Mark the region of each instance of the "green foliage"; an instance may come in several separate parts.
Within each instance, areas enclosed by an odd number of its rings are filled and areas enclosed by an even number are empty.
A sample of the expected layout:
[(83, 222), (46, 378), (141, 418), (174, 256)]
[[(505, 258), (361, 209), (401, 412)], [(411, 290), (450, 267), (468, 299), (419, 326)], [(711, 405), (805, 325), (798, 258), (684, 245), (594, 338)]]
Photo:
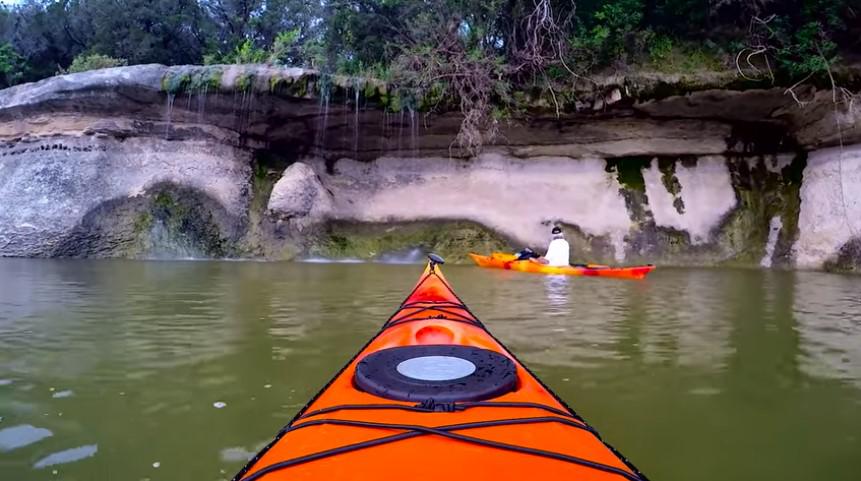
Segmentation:
[(619, 60), (628, 60), (630, 48), (634, 41), (634, 37), (643, 18), (643, 0), (612, 0), (603, 4), (593, 15), (590, 21), (591, 27), (581, 26), (578, 32), (572, 39), (572, 47), (579, 60), (588, 62), (592, 65), (601, 64), (606, 64)]
[(225, 64), (243, 64), (266, 63), (272, 65), (288, 65), (300, 63), (304, 51), (299, 44), (301, 33), (298, 28), (293, 30), (283, 31), (276, 36), (271, 48), (265, 49), (257, 47), (251, 39), (245, 39), (226, 54), (216, 52), (208, 53), (203, 56), (204, 65)]
[(123, 66), (128, 64), (127, 59), (114, 58), (100, 54), (82, 54), (75, 57), (68, 69), (60, 71), (65, 74), (72, 73), (76, 73), (99, 69)]
[(16, 84), (24, 76), (27, 65), (24, 60), (9, 43), (0, 44), (0, 83), (4, 88)]
[(674, 41), (670, 36), (660, 35), (654, 38), (649, 49), (649, 59), (653, 65), (661, 65), (666, 63), (671, 60), (674, 55), (676, 48)]
[[(539, 102), (563, 112), (577, 102), (567, 87), (575, 75), (640, 65), (655, 70), (677, 73), (726, 69), (740, 52), (758, 52), (744, 68), (751, 76), (789, 85), (809, 77), (819, 82), (830, 67), (857, 50), (860, 36), (858, 0), (576, 0), (550, 0), (203, 0), (27, 0), (13, 6), (0, 6), (0, 81), (5, 86), (46, 77), (59, 71), (78, 71), (122, 64), (119, 59), (127, 59), (129, 64), (156, 62), (166, 64), (260, 63), (312, 67), (326, 73), (385, 80), (386, 89), (360, 87), (390, 110), (417, 109), (425, 111), (459, 109), (465, 118), (460, 141), (471, 150), (490, 137), (521, 103), (515, 97)], [(202, 78), (184, 79), (180, 72), (164, 81), (167, 92), (218, 84)], [(306, 92), (307, 85), (283, 85), (276, 79), (269, 84), (272, 91)]]
[(290, 64), (296, 55), (297, 49), (297, 44), (299, 40), (301, 31), (297, 28), (292, 30), (280, 32), (277, 36), (268, 55), (268, 64), (279, 65)]
[(827, 69), (838, 60), (836, 43), (829, 38), (822, 23), (816, 21), (812, 21), (807, 23), (793, 33), (787, 42), (777, 48), (776, 58), (780, 66), (790, 78), (797, 78), (820, 73), (826, 73)]
[(699, 71), (716, 71), (724, 68), (721, 58), (715, 51), (701, 44), (676, 40), (666, 35), (654, 35), (649, 43), (647, 65), (654, 70), (670, 73), (689, 73)]
[[(838, 60), (837, 53), (856, 49), (859, 36), (857, 0), (578, 0), (576, 12), (570, 0), (441, 0), (430, 3), (424, 0), (341, 0), (337, 2), (284, 0), (40, 0), (0, 8), (0, 44), (7, 43), (28, 68), (7, 70), (6, 83), (37, 79), (68, 67), (77, 56), (96, 52), (112, 58), (128, 59), (129, 64), (156, 62), (166, 64), (260, 62), (283, 65), (311, 66), (334, 73), (359, 74), (375, 70), (390, 75), (397, 58), (407, 51), (417, 53), (422, 47), (441, 48), (447, 46), (427, 44), (430, 33), (455, 33), (469, 60), (500, 57), (514, 83), (534, 81), (535, 76), (524, 71), (540, 63), (543, 77), (564, 81), (572, 69), (580, 71), (645, 60), (654, 65), (670, 64), (670, 71), (683, 71), (691, 65), (709, 66), (716, 51), (733, 58), (739, 46), (767, 44), (772, 65), (787, 79), (821, 71), (827, 62)], [(554, 25), (528, 20), (538, 7), (545, 8)], [(757, 39), (747, 38), (755, 19), (768, 21)], [(691, 46), (712, 39), (718, 48), (695, 49)], [(552, 43), (558, 34), (569, 40), (561, 49)], [(551, 60), (563, 54), (569, 64), (565, 66)], [(689, 62), (682, 60), (686, 54), (696, 57)]]
[(266, 50), (255, 47), (253, 42), (248, 38), (241, 43), (235, 46), (232, 51), (222, 56), (214, 55), (205, 59), (210, 64), (246, 64), (263, 63), (268, 59), (269, 55)]
[(861, 33), (857, 20), (858, 8), (852, 5), (854, 0), (791, 0), (784, 3), (777, 3), (765, 7), (751, 23), (749, 37), (742, 42), (744, 46), (742, 52), (761, 51), (755, 59), (761, 66), (745, 64), (750, 74), (763, 76), (763, 63), (772, 81), (791, 83), (812, 78), (821, 80), (828, 77), (831, 66), (840, 60), (840, 51), (849, 53), (857, 48), (857, 39)]
[(221, 53), (217, 52), (211, 52), (203, 55), (202, 60), (203, 65), (207, 65), (208, 66), (221, 64), (224, 57)]
[[(75, 50), (72, 57), (85, 53), (100, 53), (110, 57), (126, 59), (132, 64), (150, 63), (154, 62), (167, 64), (196, 63), (200, 61), (202, 46), (198, 39), (208, 30), (205, 17), (201, 10), (201, 3), (196, 0), (95, 0), (77, 1), (49, 0), (44, 3), (56, 18), (56, 25), (52, 25), (49, 35), (67, 43)], [(58, 64), (67, 65), (66, 61)]]

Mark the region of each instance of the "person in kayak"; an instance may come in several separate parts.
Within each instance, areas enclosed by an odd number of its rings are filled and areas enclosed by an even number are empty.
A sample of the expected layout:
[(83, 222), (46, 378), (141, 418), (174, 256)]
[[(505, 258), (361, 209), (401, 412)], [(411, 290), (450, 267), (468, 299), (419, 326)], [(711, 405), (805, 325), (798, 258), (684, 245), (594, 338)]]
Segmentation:
[(518, 253), (517, 260), (526, 260), (556, 267), (570, 266), (570, 247), (568, 243), (564, 238), (564, 235), (560, 227), (554, 226), (551, 232), (552, 238), (545, 255), (542, 258), (529, 248), (524, 249)]
[(570, 247), (568, 242), (564, 239), (564, 235), (560, 227), (554, 226), (551, 232), (552, 239), (543, 258), (539, 259), (543, 263), (553, 266), (561, 267), (562, 266), (570, 266)]

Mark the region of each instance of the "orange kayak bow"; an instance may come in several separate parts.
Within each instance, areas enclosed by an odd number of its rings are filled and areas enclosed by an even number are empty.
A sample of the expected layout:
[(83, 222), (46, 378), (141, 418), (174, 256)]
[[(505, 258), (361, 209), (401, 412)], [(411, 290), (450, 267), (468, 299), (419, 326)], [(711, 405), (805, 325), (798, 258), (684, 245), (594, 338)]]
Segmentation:
[(479, 267), (494, 268), (551, 275), (588, 276), (633, 279), (642, 279), (655, 269), (655, 265), (648, 265), (625, 267), (615, 267), (603, 265), (595, 265), (555, 267), (534, 262), (528, 260), (518, 261), (516, 255), (504, 253), (493, 253), (489, 256), (470, 253), (469, 255)]
[(493, 336), (454, 293), (439, 269), (442, 259), (434, 256), (413, 291), (378, 333), (361, 350), (234, 479), (247, 481), (310, 480), (382, 480), (441, 481), (521, 480), (636, 481), (646, 480), (635, 468), (601, 439), (597, 432), (549, 390)]

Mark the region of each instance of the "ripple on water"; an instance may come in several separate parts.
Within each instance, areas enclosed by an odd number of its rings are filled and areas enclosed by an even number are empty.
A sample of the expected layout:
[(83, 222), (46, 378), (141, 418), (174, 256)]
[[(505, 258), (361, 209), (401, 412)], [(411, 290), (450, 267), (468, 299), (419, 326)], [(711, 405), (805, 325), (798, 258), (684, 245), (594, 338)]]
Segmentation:
[(53, 393), (52, 397), (58, 399), (72, 397), (75, 393), (71, 390), (62, 390), (64, 391), (60, 391)]
[(796, 356), (802, 371), (811, 376), (819, 378), (844, 380), (861, 387), (861, 350), (857, 349), (861, 341), (861, 298), (858, 294), (858, 286), (853, 277), (836, 276), (819, 273), (802, 272), (796, 274), (793, 308), (797, 323), (795, 328), (799, 335), (800, 349)]
[(256, 453), (249, 450), (243, 447), (229, 447), (221, 450), (220, 455), (221, 460), (225, 462), (246, 462), (253, 458)]
[(92, 445), (87, 445), (69, 449), (51, 454), (33, 464), (35, 469), (39, 469), (60, 464), (65, 464), (77, 461), (94, 456), (98, 450), (98, 446), (94, 444)]
[(53, 435), (50, 430), (43, 428), (38, 428), (28, 424), (9, 427), (11, 428), (0, 429), (0, 452), (6, 452), (33, 444)]
[(701, 396), (712, 396), (720, 394), (721, 390), (719, 388), (711, 387), (697, 387), (699, 388), (694, 388), (688, 391), (690, 395)]

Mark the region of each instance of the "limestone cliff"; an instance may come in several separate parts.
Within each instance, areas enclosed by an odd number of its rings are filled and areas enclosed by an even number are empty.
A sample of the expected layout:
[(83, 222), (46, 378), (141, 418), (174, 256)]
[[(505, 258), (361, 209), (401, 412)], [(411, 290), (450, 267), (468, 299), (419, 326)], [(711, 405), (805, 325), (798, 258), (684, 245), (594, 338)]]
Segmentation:
[(729, 264), (854, 270), (861, 265), (861, 114), (832, 105), (829, 92), (808, 89), (799, 93), (810, 101), (801, 107), (780, 88), (753, 88), (728, 75), (663, 76), (648, 74), (601, 78), (590, 84), (573, 84), (559, 117), (540, 94), (520, 98), (520, 111), (478, 158), (458, 158), (450, 148), (460, 120), (456, 112), (416, 113), (401, 94), (376, 81), (322, 76), (312, 71), (255, 66), (167, 67), (147, 64), (61, 76), (0, 91), (0, 255), (51, 257), (263, 257), (276, 259), (318, 255), (368, 258), (410, 248), (434, 249), (463, 260), (466, 251), (543, 246), (550, 223), (567, 225), (577, 259), (620, 263)]

